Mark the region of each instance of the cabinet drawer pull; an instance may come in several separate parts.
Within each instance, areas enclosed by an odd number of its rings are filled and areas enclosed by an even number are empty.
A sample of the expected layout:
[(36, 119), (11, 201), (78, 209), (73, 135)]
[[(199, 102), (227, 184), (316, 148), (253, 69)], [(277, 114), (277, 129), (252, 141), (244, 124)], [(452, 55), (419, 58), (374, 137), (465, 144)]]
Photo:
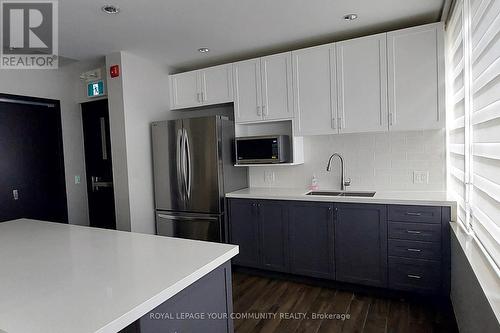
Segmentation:
[(408, 248), (407, 251), (414, 252), (421, 252), (421, 250), (420, 249)]
[(418, 213), (414, 212), (406, 212), (406, 215), (411, 216), (420, 216), (423, 214), (416, 212)]
[(421, 232), (419, 231), (409, 230), (405, 231), (410, 234), (421, 234)]
[(421, 276), (417, 275), (408, 274), (407, 276), (408, 278), (417, 279), (421, 279)]

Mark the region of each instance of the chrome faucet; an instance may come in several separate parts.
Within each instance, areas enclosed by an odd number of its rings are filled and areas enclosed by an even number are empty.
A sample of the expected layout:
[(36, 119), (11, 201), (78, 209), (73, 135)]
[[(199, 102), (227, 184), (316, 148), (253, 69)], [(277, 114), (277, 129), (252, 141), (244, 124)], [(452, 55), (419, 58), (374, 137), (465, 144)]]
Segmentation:
[(326, 171), (330, 172), (331, 170), (331, 166), (333, 157), (338, 157), (340, 161), (341, 167), (341, 191), (345, 191), (347, 187), (351, 185), (351, 180), (349, 177), (346, 181), (345, 178), (345, 172), (344, 161), (343, 157), (339, 154), (338, 153), (334, 153), (329, 158), (327, 166)]

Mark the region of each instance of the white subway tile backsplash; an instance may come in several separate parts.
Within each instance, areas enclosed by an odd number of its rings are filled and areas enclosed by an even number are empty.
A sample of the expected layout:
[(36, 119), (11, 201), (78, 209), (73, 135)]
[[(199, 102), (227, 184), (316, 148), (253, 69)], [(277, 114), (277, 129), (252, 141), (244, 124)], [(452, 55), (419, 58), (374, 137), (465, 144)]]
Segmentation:
[[(379, 190), (445, 190), (445, 134), (444, 130), (424, 131), (376, 133), (304, 137), (304, 146), (305, 164), (296, 166), (278, 167), (250, 167), (249, 175), (250, 179), (250, 186), (259, 187), (301, 187), (305, 188), (310, 184), (313, 173), (318, 178), (320, 187), (324, 189), (338, 189), (340, 185), (340, 171), (338, 159), (334, 159), (332, 172), (326, 172), (326, 165), (329, 157), (332, 153), (337, 152), (344, 156), (346, 167), (346, 177), (352, 178), (352, 184), (351, 189), (356, 190), (370, 189)], [(425, 184), (413, 184), (413, 172), (416, 170), (429, 172), (429, 182)], [(274, 182), (270, 185), (264, 182), (265, 178), (265, 172), (273, 171), (275, 175)]]

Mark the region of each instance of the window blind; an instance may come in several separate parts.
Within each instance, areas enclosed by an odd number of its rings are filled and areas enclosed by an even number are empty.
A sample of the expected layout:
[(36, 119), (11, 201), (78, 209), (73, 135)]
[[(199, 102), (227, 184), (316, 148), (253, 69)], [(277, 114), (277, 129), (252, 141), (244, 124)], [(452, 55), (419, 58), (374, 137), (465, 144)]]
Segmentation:
[(447, 116), (449, 163), (448, 177), (449, 191), (456, 196), (459, 208), (459, 219), (481, 244), (496, 265), (500, 266), (500, 0), (457, 0), (447, 24), (447, 40), (448, 84), (449, 98)]
[(471, 115), (472, 164), (471, 168), (472, 176), (471, 211), (472, 227), (477, 237), (498, 265), (500, 265), (500, 110), (500, 1), (494, 0), (476, 0), (471, 2), (471, 22), (470, 26), (471, 52), (471, 92), (472, 102)]
[(448, 140), (448, 188), (457, 202), (457, 215), (458, 219), (467, 229), (468, 225), (466, 215), (466, 176), (467, 172), (466, 163), (465, 145), (466, 139), (465, 127), (466, 122), (465, 93), (465, 83), (464, 32), (464, 12), (463, 1), (457, 1), (447, 25), (446, 33), (447, 67), (447, 79), (448, 85), (447, 96), (447, 118)]

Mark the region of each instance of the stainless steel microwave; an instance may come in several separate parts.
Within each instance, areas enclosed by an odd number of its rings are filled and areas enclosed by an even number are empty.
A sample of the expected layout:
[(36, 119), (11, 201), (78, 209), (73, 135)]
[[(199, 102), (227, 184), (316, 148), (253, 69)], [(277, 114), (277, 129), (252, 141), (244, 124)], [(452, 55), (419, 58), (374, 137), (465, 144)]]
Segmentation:
[(284, 135), (279, 135), (275, 136), (264, 136), (242, 137), (236, 138), (236, 164), (256, 164), (279, 163), (285, 163), (290, 161), (290, 141), (288, 136)]

